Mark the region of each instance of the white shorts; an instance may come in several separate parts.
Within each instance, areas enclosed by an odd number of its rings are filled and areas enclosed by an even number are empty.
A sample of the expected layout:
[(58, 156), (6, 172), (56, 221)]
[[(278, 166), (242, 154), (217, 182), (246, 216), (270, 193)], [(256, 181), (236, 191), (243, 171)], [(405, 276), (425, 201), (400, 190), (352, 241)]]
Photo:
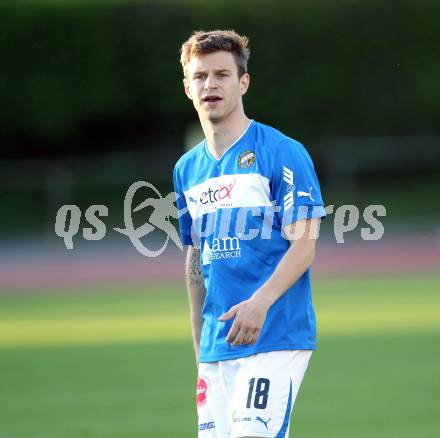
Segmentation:
[(208, 363), (200, 363), (197, 390), (198, 430), (198, 438), (227, 438), (250, 437), (281, 438), (288, 437), (291, 412), (312, 352), (308, 350), (297, 350), (295, 351), (274, 351), (237, 359)]

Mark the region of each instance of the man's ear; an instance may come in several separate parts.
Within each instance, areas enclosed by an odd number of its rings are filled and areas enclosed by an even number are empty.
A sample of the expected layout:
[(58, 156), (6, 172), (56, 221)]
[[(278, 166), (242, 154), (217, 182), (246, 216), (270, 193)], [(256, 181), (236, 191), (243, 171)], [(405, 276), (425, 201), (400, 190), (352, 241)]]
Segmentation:
[(249, 73), (245, 73), (241, 76), (240, 81), (240, 87), (241, 95), (247, 94), (245, 93), (247, 92), (250, 82), (250, 77)]
[(183, 79), (184, 89), (185, 93), (187, 97), (191, 100), (192, 100), (192, 96), (190, 91), (188, 79), (186, 78)]

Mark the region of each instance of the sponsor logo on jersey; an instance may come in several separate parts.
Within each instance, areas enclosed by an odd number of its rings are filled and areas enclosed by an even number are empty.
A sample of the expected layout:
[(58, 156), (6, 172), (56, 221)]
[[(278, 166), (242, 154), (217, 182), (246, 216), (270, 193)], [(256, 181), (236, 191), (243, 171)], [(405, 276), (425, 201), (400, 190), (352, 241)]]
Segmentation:
[(199, 408), (203, 406), (206, 402), (209, 389), (209, 383), (207, 378), (201, 375), (198, 379), (197, 388), (196, 401)]
[(271, 206), (270, 195), (269, 179), (257, 173), (241, 173), (210, 178), (201, 183), (191, 187), (185, 191), (186, 204), (193, 220), (201, 217), (205, 214), (212, 213), (221, 208), (228, 209), (246, 207), (262, 207)]
[(198, 426), (199, 431), (207, 430), (216, 428), (215, 427), (215, 425), (214, 421), (212, 421), (208, 422), (199, 424), (199, 428)]
[(212, 246), (210, 246), (207, 240), (205, 240), (202, 255), (202, 264), (206, 265), (210, 264), (212, 260), (217, 259), (223, 259), (241, 258), (241, 253), (240, 242), (238, 237), (226, 237), (222, 238), (214, 238), (212, 242)]
[(294, 179), (293, 171), (288, 168), (289, 167), (284, 166), (283, 169), (283, 179), (287, 186), (287, 193), (284, 197), (284, 210), (286, 210), (294, 206), (294, 191), (295, 190)]
[(232, 421), (235, 423), (246, 422), (250, 422), (252, 421), (252, 417), (246, 415), (242, 412), (237, 412), (235, 409), (232, 413)]
[(254, 152), (250, 150), (246, 150), (239, 155), (238, 160), (238, 164), (241, 168), (246, 169), (250, 167), (255, 161), (256, 157)]
[(268, 428), (268, 426), (267, 425), (271, 419), (270, 417), (267, 421), (263, 420), (260, 416), (257, 416), (256, 419), (256, 421), (258, 421), (262, 423), (266, 428), (267, 430)]
[(310, 185), (309, 192), (301, 191), (297, 191), (298, 197), (309, 197), (312, 202), (314, 202), (314, 199), (312, 197), (312, 191), (313, 187), (311, 186)]
[(236, 183), (235, 178), (233, 181), (227, 184), (220, 184), (217, 188), (213, 188), (209, 187), (208, 190), (201, 193), (199, 200), (201, 204), (215, 203), (219, 201), (225, 201), (227, 204), (227, 200), (232, 200), (232, 191)]

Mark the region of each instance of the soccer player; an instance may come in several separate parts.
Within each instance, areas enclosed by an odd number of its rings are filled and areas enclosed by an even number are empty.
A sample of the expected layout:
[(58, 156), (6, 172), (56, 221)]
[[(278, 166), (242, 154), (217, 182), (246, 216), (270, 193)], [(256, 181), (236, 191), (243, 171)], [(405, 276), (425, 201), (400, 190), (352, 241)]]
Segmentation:
[[(182, 46), (181, 51), (185, 93), (196, 109), (206, 138), (179, 159), (174, 171), (174, 181), (180, 215), (179, 222), (183, 243), (188, 246), (186, 276), (191, 313), (193, 338), (198, 368), (197, 400), (199, 437), (288, 437), (290, 415), (312, 352), (315, 348), (316, 324), (311, 298), (310, 267), (314, 257), (318, 225), (325, 212), (318, 182), (311, 159), (302, 145), (273, 128), (248, 118), (244, 111), (242, 99), (251, 81), (246, 67), (249, 56), (248, 39), (232, 31), (195, 32)], [(277, 84), (280, 93), (292, 83), (287, 76)]]

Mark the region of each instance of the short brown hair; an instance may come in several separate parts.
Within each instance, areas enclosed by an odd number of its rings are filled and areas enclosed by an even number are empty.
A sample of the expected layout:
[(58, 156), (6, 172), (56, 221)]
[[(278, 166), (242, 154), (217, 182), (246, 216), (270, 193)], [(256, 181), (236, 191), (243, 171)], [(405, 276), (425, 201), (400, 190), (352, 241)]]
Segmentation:
[(246, 36), (242, 36), (231, 30), (216, 30), (212, 31), (195, 31), (188, 40), (184, 42), (180, 50), (181, 54), (180, 60), (185, 76), (186, 74), (185, 69), (191, 58), (219, 51), (226, 51), (232, 53), (235, 59), (238, 69), (238, 74), (240, 78), (247, 70), (247, 64), (250, 54), (250, 50), (248, 47), (249, 40)]

